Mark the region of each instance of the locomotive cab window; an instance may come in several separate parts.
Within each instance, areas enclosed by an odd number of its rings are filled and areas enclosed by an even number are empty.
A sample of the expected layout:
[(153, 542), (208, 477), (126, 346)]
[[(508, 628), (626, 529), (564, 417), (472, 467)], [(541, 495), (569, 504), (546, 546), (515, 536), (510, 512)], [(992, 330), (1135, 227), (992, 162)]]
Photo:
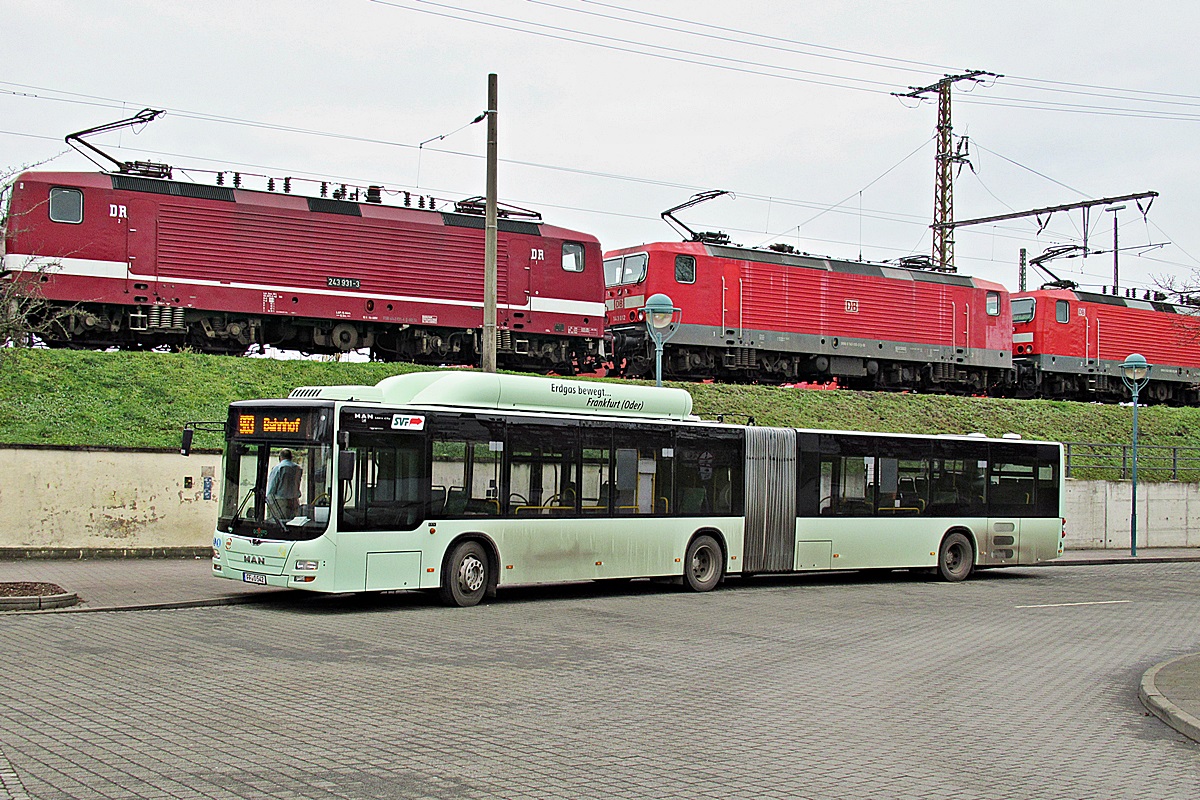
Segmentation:
[(1011, 301), (1012, 319), (1013, 323), (1023, 323), (1032, 321), (1035, 315), (1036, 303), (1035, 298), (1016, 298)]
[(562, 248), (562, 266), (565, 271), (572, 272), (582, 272), (584, 268), (584, 248), (583, 244), (574, 242), (564, 242)]
[(63, 223), (78, 224), (83, 221), (83, 194), (81, 190), (69, 188), (55, 187), (50, 189), (49, 202), (49, 214), (51, 221)]
[(675, 278), (678, 283), (685, 284), (691, 284), (695, 282), (696, 262), (695, 257), (686, 255), (677, 255), (675, 259)]
[(1065, 300), (1057, 300), (1055, 308), (1056, 321), (1059, 323), (1068, 323), (1070, 318), (1069, 313), (1069, 302)]
[(999, 316), (1001, 305), (1000, 302), (1000, 293), (993, 291), (986, 292), (986, 301), (985, 308), (987, 316)]
[(648, 259), (648, 255), (643, 253), (604, 260), (605, 278), (605, 284), (609, 287), (639, 283), (646, 278)]

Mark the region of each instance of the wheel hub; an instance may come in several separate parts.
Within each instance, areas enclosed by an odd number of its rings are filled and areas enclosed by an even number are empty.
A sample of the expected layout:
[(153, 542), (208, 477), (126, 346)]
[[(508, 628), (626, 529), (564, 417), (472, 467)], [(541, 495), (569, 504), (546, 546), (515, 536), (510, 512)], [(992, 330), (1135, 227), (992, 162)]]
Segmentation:
[(483, 585), (486, 571), (484, 563), (474, 556), (469, 556), (463, 560), (458, 573), (459, 582), (461, 586), (469, 592), (478, 591)]

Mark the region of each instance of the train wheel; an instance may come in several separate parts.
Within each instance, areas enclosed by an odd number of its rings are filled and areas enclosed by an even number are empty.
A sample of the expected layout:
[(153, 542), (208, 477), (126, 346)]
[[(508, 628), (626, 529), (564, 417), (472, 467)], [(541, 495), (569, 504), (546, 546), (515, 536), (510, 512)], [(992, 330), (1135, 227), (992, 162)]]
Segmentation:
[(687, 550), (684, 561), (684, 581), (686, 586), (693, 591), (700, 592), (710, 591), (719, 584), (724, 574), (724, 561), (722, 549), (715, 539), (708, 535), (701, 535), (692, 540)]
[(442, 582), (440, 589), (441, 600), (447, 605), (462, 607), (474, 606), (480, 602), (486, 593), (489, 581), (489, 570), (488, 557), (482, 545), (476, 541), (466, 541), (458, 545), (453, 549), (443, 565)]
[(970, 575), (973, 568), (973, 561), (974, 551), (970, 541), (964, 534), (955, 532), (948, 535), (942, 541), (938, 558), (938, 574), (945, 581), (955, 582), (964, 580)]

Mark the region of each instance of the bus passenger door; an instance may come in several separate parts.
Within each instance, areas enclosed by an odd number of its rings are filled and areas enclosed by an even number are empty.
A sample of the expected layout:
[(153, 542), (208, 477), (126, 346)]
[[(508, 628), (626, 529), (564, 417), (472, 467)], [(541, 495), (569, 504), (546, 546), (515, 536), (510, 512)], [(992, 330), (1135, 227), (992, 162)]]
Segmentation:
[(674, 443), (671, 431), (641, 427), (616, 428), (613, 438), (613, 473), (605, 493), (610, 499), (613, 517), (623, 518), (598, 532), (595, 541), (598, 556), (596, 578), (670, 574), (678, 569), (675, 528), (669, 517), (674, 483)]

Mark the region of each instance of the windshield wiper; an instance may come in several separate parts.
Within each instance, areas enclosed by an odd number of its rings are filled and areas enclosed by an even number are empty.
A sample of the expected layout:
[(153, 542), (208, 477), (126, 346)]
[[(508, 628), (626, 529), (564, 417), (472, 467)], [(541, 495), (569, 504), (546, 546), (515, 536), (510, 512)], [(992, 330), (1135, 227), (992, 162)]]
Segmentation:
[(237, 507), (231, 521), (231, 530), (235, 529), (237, 524), (242, 517), (242, 512), (248, 500), (257, 496), (258, 492), (257, 488), (251, 488), (243, 498)]

